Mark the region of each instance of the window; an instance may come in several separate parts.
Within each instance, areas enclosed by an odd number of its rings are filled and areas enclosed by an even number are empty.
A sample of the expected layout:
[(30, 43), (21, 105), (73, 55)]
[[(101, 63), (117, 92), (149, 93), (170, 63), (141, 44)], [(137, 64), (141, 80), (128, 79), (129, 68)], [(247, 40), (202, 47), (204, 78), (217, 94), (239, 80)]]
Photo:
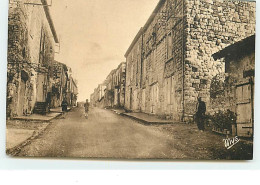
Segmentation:
[(131, 71), (130, 75), (131, 73), (130, 78), (132, 81), (133, 77), (133, 71), (134, 67), (132, 63), (131, 67)]
[(194, 67), (192, 67), (192, 71), (194, 72), (198, 72), (198, 68)]
[(168, 33), (167, 38), (167, 59), (171, 59), (173, 57), (172, 52), (173, 54), (173, 48), (172, 37), (172, 33), (170, 33), (172, 32)]

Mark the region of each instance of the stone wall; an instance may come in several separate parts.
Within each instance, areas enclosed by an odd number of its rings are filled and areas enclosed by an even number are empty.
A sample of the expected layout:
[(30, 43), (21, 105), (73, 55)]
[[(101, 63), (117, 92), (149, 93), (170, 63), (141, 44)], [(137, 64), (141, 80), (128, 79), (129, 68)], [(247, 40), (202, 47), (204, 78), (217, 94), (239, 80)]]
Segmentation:
[[(183, 59), (183, 51), (182, 49), (184, 44), (183, 39), (183, 27), (185, 20), (181, 17), (183, 13), (185, 4), (182, 0), (168, 0), (170, 1), (161, 0), (158, 4), (155, 10), (143, 28), (139, 38), (126, 56), (127, 62), (126, 84), (127, 83), (126, 99), (128, 99), (126, 103), (127, 108), (130, 108), (130, 99), (132, 99), (132, 110), (155, 114), (171, 118), (176, 120), (180, 120), (180, 115), (183, 109), (182, 104), (183, 83), (182, 79), (183, 67), (182, 63)], [(142, 51), (137, 52), (138, 47), (142, 49)]]
[(139, 101), (140, 87), (141, 70), (142, 42), (142, 37), (141, 30), (140, 30), (136, 38), (137, 40), (133, 46), (130, 52), (126, 57), (126, 70), (125, 99), (125, 108), (131, 110), (139, 111), (140, 109)]
[[(182, 28), (185, 20), (180, 18), (183, 13), (183, 7), (184, 5), (182, 0), (169, 1), (165, 1), (158, 11), (157, 15), (155, 17), (144, 32), (144, 37), (143, 41), (144, 45), (144, 60), (146, 72), (142, 81), (145, 89), (146, 98), (145, 111), (147, 113), (154, 113), (163, 116), (169, 116), (173, 119), (180, 120), (180, 115), (182, 111), (182, 64), (183, 32)], [(164, 15), (168, 25), (164, 25)], [(167, 11), (167, 14), (163, 13)]]
[(225, 66), (224, 62), (220, 60), (215, 62), (211, 55), (230, 45), (255, 33), (255, 2), (236, 1), (208, 0), (186, 0), (187, 4), (186, 8), (188, 26), (185, 30), (186, 34), (187, 34), (185, 54), (186, 60), (185, 59), (185, 112), (187, 116), (195, 112), (186, 108), (187, 107), (193, 107), (194, 111), (196, 98), (200, 95), (207, 104), (207, 110), (211, 112), (210, 93), (209, 91), (212, 78), (219, 74), (224, 72)]

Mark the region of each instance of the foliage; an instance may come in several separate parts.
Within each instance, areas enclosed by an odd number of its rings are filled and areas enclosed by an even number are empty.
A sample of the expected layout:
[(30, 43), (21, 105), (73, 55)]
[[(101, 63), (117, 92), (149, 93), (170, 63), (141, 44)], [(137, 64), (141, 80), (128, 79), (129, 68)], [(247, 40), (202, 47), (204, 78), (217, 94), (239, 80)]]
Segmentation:
[(237, 82), (235, 78), (229, 75), (229, 74), (222, 73), (213, 77), (211, 81), (210, 90), (210, 97), (212, 98), (216, 98), (217, 96), (224, 95), (225, 90), (226, 91), (230, 91), (232, 87), (234, 87), (236, 83)]
[(213, 77), (211, 81), (210, 90), (210, 97), (212, 98), (216, 98), (218, 94), (219, 95), (223, 95), (224, 94), (225, 82), (224, 84), (225, 80), (225, 75), (226, 74), (222, 73), (220, 74), (219, 74)]
[(211, 120), (213, 124), (216, 128), (220, 128), (221, 130), (226, 129), (231, 130), (232, 128), (232, 124), (233, 126), (236, 122), (236, 114), (228, 109), (227, 111), (219, 111), (213, 115), (211, 116), (210, 117)]

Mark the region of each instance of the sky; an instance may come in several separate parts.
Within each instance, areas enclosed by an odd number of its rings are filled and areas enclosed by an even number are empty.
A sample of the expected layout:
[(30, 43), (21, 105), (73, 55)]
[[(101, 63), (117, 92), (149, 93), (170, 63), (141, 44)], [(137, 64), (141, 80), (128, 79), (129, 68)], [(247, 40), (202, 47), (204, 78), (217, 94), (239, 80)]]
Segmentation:
[[(91, 96), (90, 95), (98, 85), (104, 81), (111, 70), (116, 68), (121, 62), (125, 61), (124, 55), (140, 28), (145, 24), (157, 4), (159, 0), (53, 0), (50, 10), (57, 34), (60, 40), (60, 53), (55, 55), (55, 60), (63, 63), (72, 68), (73, 76), (77, 81), (79, 90), (78, 101), (83, 101)], [(55, 50), (59, 50), (57, 46)]]

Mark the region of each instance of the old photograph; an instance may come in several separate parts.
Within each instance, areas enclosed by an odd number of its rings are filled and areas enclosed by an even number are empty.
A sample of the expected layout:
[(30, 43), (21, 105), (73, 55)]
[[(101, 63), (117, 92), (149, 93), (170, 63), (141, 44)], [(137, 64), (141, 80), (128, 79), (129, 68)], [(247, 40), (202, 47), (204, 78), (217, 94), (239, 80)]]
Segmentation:
[(107, 159), (124, 160), (134, 159), (149, 160), (253, 160), (254, 120), (255, 59), (256, 1), (230, 0), (61, 0), (9, 0), (8, 29), (6, 116), (6, 154), (12, 157), (59, 158)]

